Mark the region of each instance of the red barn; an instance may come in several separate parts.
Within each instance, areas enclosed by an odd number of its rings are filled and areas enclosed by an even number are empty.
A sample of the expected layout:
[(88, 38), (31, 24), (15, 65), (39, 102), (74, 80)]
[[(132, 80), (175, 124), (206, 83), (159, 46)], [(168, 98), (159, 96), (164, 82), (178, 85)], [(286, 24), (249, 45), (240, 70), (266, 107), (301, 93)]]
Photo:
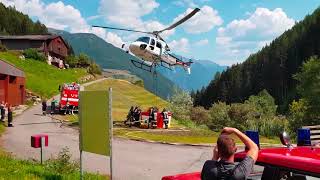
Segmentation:
[(4, 61), (0, 60), (0, 101), (4, 101), (10, 104), (15, 106), (18, 105), (23, 104), (25, 100), (25, 75), (23, 71), (17, 68), (11, 64)]
[(48, 59), (48, 63), (51, 64), (58, 66), (63, 66), (63, 62), (68, 55), (69, 49), (69, 48), (68, 44), (64, 41), (62, 37), (57, 35), (23, 35), (21, 36), (0, 36), (0, 44), (2, 44), (6, 46), (9, 50), (23, 50), (31, 48), (36, 49), (41, 52), (45, 54), (45, 55)]

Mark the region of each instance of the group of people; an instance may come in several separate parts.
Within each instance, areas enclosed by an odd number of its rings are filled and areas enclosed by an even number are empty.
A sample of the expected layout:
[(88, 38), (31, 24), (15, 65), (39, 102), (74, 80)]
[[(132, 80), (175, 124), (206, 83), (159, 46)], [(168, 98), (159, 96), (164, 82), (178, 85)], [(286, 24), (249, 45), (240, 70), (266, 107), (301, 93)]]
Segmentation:
[(0, 119), (3, 124), (5, 122), (6, 110), (7, 108), (7, 113), (8, 127), (13, 127), (12, 120), (13, 122), (13, 109), (11, 105), (2, 101), (0, 105)]
[[(140, 117), (142, 110), (137, 106), (131, 106), (131, 107), (127, 116), (127, 118), (126, 122), (138, 122), (140, 121)], [(148, 118), (149, 123), (147, 124), (157, 124), (157, 119), (156, 115), (159, 111), (157, 107), (150, 107), (148, 111), (149, 113), (149, 120)], [(164, 108), (162, 112), (161, 113), (163, 117), (164, 125), (165, 123), (165, 128), (168, 128), (168, 124), (169, 120), (168, 111)]]
[[(65, 108), (65, 113), (64, 111), (65, 116), (67, 114), (74, 114), (74, 110), (75, 106), (71, 105), (70, 104), (68, 100), (67, 100)], [(58, 102), (55, 98), (52, 98), (50, 105), (51, 105), (50, 108), (50, 115), (55, 114), (56, 109)], [(47, 111), (47, 101), (44, 99), (42, 102), (42, 109), (43, 115), (46, 115)]]

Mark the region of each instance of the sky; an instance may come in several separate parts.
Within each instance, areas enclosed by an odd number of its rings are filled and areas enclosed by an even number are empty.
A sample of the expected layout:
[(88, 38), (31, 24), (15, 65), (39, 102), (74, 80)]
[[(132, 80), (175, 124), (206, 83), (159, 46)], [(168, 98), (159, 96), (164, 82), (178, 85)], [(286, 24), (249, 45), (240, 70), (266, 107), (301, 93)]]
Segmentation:
[(128, 44), (144, 34), (133, 33), (97, 28), (92, 28), (92, 25), (111, 26), (138, 30), (149, 31), (159, 30), (164, 28), (177, 21), (197, 7), (202, 10), (186, 22), (173, 30), (165, 32), (162, 35), (174, 53), (190, 58), (206, 60), (210, 60), (221, 65), (230, 65), (243, 62), (250, 54), (256, 52), (281, 34), (286, 30), (291, 28), (295, 23), (302, 20), (307, 15), (312, 13), (320, 4), (320, 0), (217, 0), (66, 0), (62, 1), (50, 0), (0, 0), (5, 6), (13, 6), (18, 10), (29, 15), (34, 21), (39, 20), (48, 27), (68, 31), (72, 33), (93, 33), (117, 47), (119, 47), (124, 43)]

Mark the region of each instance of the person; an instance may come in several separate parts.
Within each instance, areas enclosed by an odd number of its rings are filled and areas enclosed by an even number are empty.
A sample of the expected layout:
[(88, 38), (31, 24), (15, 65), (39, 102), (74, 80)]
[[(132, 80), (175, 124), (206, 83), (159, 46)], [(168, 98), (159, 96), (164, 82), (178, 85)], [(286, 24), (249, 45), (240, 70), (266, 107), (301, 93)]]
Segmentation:
[(163, 120), (163, 121), (165, 125), (165, 129), (169, 129), (168, 128), (169, 119), (167, 110), (164, 108), (162, 112)]
[(42, 103), (42, 109), (43, 115), (46, 115), (47, 106), (47, 102), (44, 98), (43, 100)]
[(0, 117), (1, 122), (4, 122), (5, 116), (5, 109), (6, 105), (4, 101), (2, 101), (0, 105), (0, 111), (1, 119)]
[(70, 114), (70, 104), (67, 98), (66, 105), (66, 109), (64, 114), (67, 115), (65, 114)]
[(7, 108), (8, 112), (8, 127), (13, 127), (12, 120), (13, 122), (13, 111), (12, 113), (13, 110), (11, 105), (9, 103), (8, 106), (8, 110)]
[(54, 97), (53, 96), (51, 103), (51, 115), (55, 113), (55, 111), (57, 100), (56, 101)]
[(138, 107), (136, 112), (135, 112), (133, 116), (134, 116), (134, 120), (137, 121), (139, 121), (141, 112), (141, 109)]
[[(234, 180), (247, 179), (252, 169), (254, 164), (258, 157), (258, 152), (259, 150), (257, 145), (248, 137), (236, 128), (225, 127), (222, 131), (217, 141), (217, 144), (214, 149), (213, 156), (212, 160), (206, 161), (203, 167), (201, 174), (201, 180), (224, 179), (230, 179)], [(248, 149), (246, 156), (243, 160), (236, 165), (234, 163), (234, 155), (237, 149), (234, 139), (229, 135), (234, 134), (245, 144)]]

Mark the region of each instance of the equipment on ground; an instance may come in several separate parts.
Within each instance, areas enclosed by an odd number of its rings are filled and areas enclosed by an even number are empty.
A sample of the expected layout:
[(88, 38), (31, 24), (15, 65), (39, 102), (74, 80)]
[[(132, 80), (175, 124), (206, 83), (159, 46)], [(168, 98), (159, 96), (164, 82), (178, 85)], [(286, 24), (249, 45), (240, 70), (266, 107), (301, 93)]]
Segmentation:
[(131, 108), (127, 116), (127, 118), (124, 122), (124, 124), (130, 126), (128, 127), (135, 126), (141, 128), (145, 127), (149, 129), (150, 128), (156, 129), (155, 128), (161, 129), (163, 128), (168, 129), (168, 127), (170, 127), (171, 118), (172, 114), (170, 111), (165, 111), (161, 112), (157, 110), (158, 109), (152, 107), (147, 110), (142, 112), (141, 109), (135, 110), (136, 108), (131, 107)]
[(72, 83), (68, 84), (66, 83), (59, 87), (60, 91), (60, 99), (58, 107), (60, 113), (69, 113), (78, 112), (79, 98), (80, 85), (76, 83)]
[(109, 29), (125, 31), (143, 33), (147, 34), (152, 36), (139, 37), (136, 41), (131, 43), (127, 48), (125, 44), (122, 45), (122, 49), (123, 49), (128, 53), (132, 54), (139, 58), (142, 61), (131, 60), (134, 66), (150, 72), (158, 65), (160, 65), (171, 70), (172, 70), (171, 66), (182, 66), (189, 74), (191, 73), (190, 68), (192, 61), (186, 62), (183, 61), (181, 57), (180, 60), (175, 54), (169, 53), (170, 49), (168, 45), (165, 41), (160, 35), (162, 33), (166, 31), (171, 30), (183, 23), (200, 11), (199, 7), (194, 9), (194, 10), (184, 17), (170, 26), (166, 28), (161, 30), (148, 32), (149, 31), (142, 31), (122, 28), (118, 28), (106, 26), (92, 26), (95, 27)]

